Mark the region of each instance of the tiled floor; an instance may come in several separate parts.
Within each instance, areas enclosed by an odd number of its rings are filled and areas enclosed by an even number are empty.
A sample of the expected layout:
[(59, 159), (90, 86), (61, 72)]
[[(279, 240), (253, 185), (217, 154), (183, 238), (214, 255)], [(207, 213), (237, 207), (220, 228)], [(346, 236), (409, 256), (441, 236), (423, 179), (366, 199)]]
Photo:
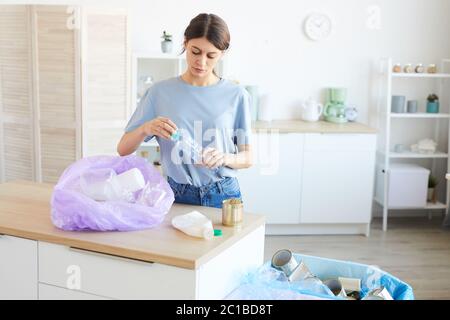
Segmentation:
[(385, 234), (381, 229), (381, 219), (374, 219), (372, 224), (370, 237), (358, 236), (267, 236), (265, 246), (265, 261), (269, 260), (277, 250), (285, 248), (294, 252), (323, 257), (353, 261), (371, 265), (375, 265), (408, 283), (413, 287), (416, 299), (450, 299), (450, 229), (441, 228), (442, 218), (434, 218), (430, 221), (426, 218), (389, 218), (389, 229)]

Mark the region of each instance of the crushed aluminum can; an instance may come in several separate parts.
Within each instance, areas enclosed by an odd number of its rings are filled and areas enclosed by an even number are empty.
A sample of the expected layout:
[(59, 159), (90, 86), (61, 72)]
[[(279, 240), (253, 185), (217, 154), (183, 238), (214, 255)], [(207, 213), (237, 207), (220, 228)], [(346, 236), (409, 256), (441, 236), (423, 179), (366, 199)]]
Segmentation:
[(323, 282), (331, 291), (334, 295), (338, 297), (347, 298), (347, 295), (341, 283), (338, 279), (330, 279), (323, 281)]
[(362, 300), (394, 300), (388, 291), (385, 287), (379, 287), (381, 288), (377, 288), (369, 292)]

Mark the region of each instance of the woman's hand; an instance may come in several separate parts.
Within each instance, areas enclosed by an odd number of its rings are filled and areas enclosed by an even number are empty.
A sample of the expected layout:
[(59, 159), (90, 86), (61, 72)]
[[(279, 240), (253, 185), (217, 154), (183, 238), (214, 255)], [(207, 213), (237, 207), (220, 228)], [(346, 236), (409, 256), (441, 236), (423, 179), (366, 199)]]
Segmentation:
[(213, 148), (205, 148), (202, 153), (203, 162), (202, 164), (208, 168), (210, 169), (214, 169), (225, 165), (226, 161), (226, 154), (225, 154), (218, 150)]
[(177, 126), (168, 118), (162, 117), (158, 117), (154, 119), (143, 124), (141, 128), (142, 133), (146, 136), (150, 136), (154, 135), (166, 139), (170, 139), (171, 135), (177, 131)]
[(228, 167), (234, 169), (244, 169), (248, 168), (252, 166), (252, 153), (250, 145), (239, 145), (238, 148), (239, 152), (235, 154), (226, 153), (225, 154), (218, 150), (213, 148), (205, 148), (202, 154), (203, 158), (203, 165), (211, 169), (223, 166)]

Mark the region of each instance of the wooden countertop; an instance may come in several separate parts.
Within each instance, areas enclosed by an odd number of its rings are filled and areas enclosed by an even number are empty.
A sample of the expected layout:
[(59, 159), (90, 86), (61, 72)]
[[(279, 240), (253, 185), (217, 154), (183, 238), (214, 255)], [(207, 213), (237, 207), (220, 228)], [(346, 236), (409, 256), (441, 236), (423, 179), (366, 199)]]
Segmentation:
[(252, 127), (253, 131), (268, 130), (272, 129), (277, 130), (281, 133), (353, 133), (376, 134), (377, 130), (361, 123), (351, 122), (339, 124), (323, 121), (313, 122), (309, 122), (298, 120), (274, 120), (270, 122), (257, 121), (252, 123)]
[[(246, 235), (264, 224), (264, 215), (245, 214), (243, 224), (240, 229), (221, 226), (221, 209), (174, 204), (161, 225), (151, 229), (129, 232), (96, 232), (90, 231), (82, 232), (64, 231), (57, 228), (52, 224), (50, 216), (50, 199), (54, 185), (25, 181), (14, 181), (0, 184), (0, 234), (3, 234), (64, 245), (139, 260), (155, 262), (190, 269), (196, 269), (238, 241)], [(196, 210), (211, 218), (214, 228), (223, 230), (223, 236), (207, 240), (191, 237), (171, 227), (171, 218), (178, 215), (187, 213)]]
[[(376, 134), (378, 130), (361, 123), (355, 122), (351, 122), (339, 124), (324, 121), (312, 122), (308, 122), (300, 120), (274, 120), (270, 122), (258, 121), (252, 122), (252, 131), (255, 133), (262, 130), (277, 130), (281, 133), (327, 133), (331, 134), (335, 133), (340, 134)], [(140, 146), (159, 146), (155, 138), (147, 142), (143, 142)]]

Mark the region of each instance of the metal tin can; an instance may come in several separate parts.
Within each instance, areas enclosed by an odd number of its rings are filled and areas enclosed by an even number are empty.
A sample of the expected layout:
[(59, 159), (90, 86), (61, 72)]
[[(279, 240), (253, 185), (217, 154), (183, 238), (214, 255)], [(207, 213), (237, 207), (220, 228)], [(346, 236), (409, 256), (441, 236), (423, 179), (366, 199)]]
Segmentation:
[(288, 276), (288, 280), (292, 282), (292, 281), (303, 280), (309, 278), (314, 277), (303, 261), (300, 261), (295, 268)]
[(283, 249), (278, 251), (273, 255), (271, 263), (272, 267), (273, 267), (284, 272), (288, 278), (296, 268), (298, 264), (293, 255), (291, 251), (286, 249)]
[(238, 226), (242, 224), (243, 220), (243, 204), (241, 200), (237, 198), (232, 198), (230, 199), (224, 200), (222, 203), (222, 224), (226, 226)]

